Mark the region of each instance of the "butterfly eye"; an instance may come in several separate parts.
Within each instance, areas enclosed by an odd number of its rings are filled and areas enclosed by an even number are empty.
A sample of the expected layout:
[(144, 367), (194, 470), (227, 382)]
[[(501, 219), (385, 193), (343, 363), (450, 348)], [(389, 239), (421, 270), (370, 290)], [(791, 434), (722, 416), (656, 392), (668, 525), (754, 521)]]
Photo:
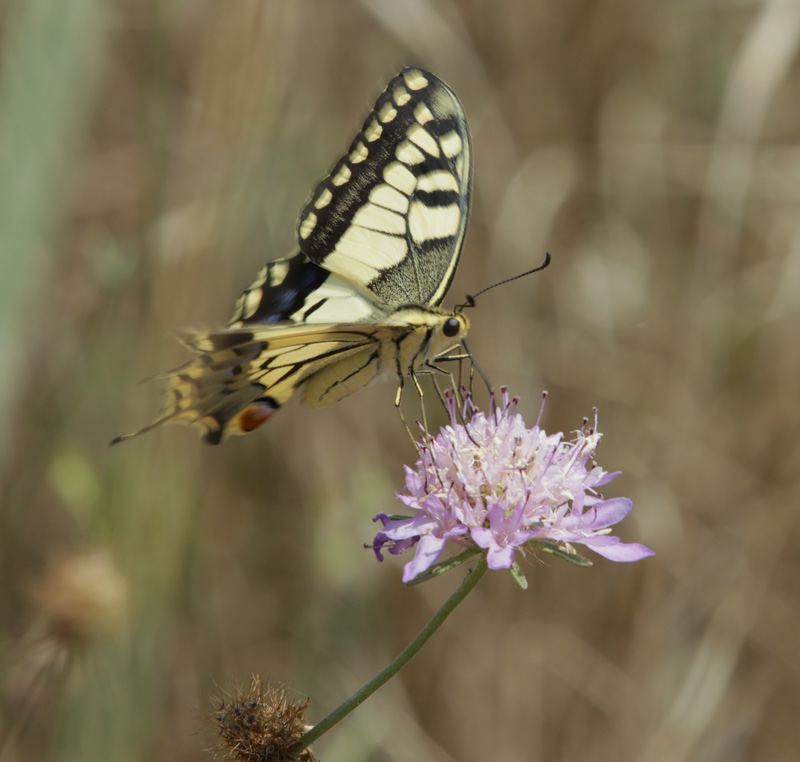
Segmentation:
[(461, 325), (459, 321), (455, 318), (451, 317), (445, 321), (442, 330), (445, 336), (451, 338), (456, 336), (460, 333)]

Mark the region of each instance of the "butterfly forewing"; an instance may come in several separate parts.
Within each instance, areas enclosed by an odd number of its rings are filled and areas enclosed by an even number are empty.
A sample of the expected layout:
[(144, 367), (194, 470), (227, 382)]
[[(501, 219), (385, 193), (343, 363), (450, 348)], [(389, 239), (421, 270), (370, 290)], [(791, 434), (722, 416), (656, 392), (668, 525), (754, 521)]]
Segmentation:
[(455, 94), (441, 80), (419, 69), (407, 69), (391, 80), (349, 148), (330, 173), (317, 187), (299, 216), (298, 235), (301, 251), (313, 262), (374, 294), (378, 300), (391, 307), (412, 304), (440, 305), (455, 273), (469, 214), (471, 182), (471, 145), (464, 112)]

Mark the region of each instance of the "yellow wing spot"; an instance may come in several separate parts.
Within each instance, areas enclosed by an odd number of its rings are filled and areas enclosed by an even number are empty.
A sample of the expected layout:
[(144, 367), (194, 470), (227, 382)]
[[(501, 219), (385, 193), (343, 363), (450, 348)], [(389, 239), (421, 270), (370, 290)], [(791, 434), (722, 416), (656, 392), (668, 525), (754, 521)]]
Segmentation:
[(426, 129), (419, 124), (412, 124), (408, 130), (408, 138), (428, 154), (434, 157), (440, 157), (439, 149), (435, 140)]
[(380, 184), (373, 189), (370, 193), (369, 200), (373, 203), (401, 214), (405, 214), (408, 210), (409, 206), (409, 198), (405, 195), (394, 188), (386, 184)]
[(349, 159), (352, 164), (357, 164), (363, 161), (367, 158), (368, 154), (368, 150), (365, 145), (360, 141), (349, 155)]
[(351, 176), (351, 170), (346, 164), (342, 164), (341, 168), (338, 171), (332, 178), (332, 182), (334, 186), (341, 186), (347, 183)]
[(368, 283), (380, 275), (382, 270), (398, 263), (406, 257), (408, 252), (405, 239), (387, 235), (373, 230), (351, 225), (340, 239), (335, 248), (326, 258), (326, 265), (336, 272), (346, 272), (349, 278), (357, 282)]
[(401, 86), (399, 86), (394, 89), (393, 94), (393, 100), (397, 106), (403, 106), (411, 100), (411, 96), (405, 88)]
[(412, 68), (411, 70), (404, 72), (404, 80), (409, 89), (414, 90), (421, 90), (430, 84), (421, 71)]
[(440, 142), (444, 155), (448, 158), (452, 158), (458, 155), (462, 150), (462, 141), (458, 133), (453, 130), (440, 138)]
[(383, 127), (374, 117), (364, 132), (366, 138), (368, 142), (373, 142), (381, 137)]
[(421, 243), (430, 240), (455, 236), (458, 232), (461, 216), (459, 206), (454, 204), (444, 207), (429, 207), (421, 202), (414, 202), (411, 206), (408, 221), (409, 232), (414, 240)]
[(237, 321), (243, 316), (242, 312), (244, 305), (244, 301), (245, 297), (243, 293), (237, 300), (235, 304), (233, 317), (232, 320)]
[(428, 192), (445, 191), (454, 191), (458, 192), (459, 188), (457, 180), (452, 173), (446, 170), (438, 170), (427, 173), (418, 178), (417, 183), (417, 189)]
[[(206, 372), (206, 367), (197, 365), (184, 370), (176, 380), (172, 388), (177, 391), (188, 388), (188, 384), (183, 377), (184, 376), (191, 380), (201, 378)], [(211, 347), (210, 342), (206, 342), (207, 346), (203, 346), (202, 342), (198, 342), (198, 346), (200, 346), (203, 351), (210, 351)]]
[(386, 102), (381, 108), (378, 113), (378, 117), (382, 123), (386, 124), (392, 121), (397, 115), (397, 111), (394, 107), (392, 103)]
[(257, 309), (261, 301), (262, 293), (261, 289), (255, 289), (257, 290), (252, 290), (247, 293), (244, 299), (242, 318), (247, 319), (253, 315)]
[(434, 118), (430, 110), (424, 102), (420, 102), (415, 108), (414, 115), (417, 122), (423, 125), (433, 120)]
[(317, 217), (315, 213), (311, 212), (305, 217), (300, 226), (299, 231), (299, 235), (301, 239), (306, 239), (311, 233), (315, 227), (317, 222)]
[(261, 287), (266, 281), (268, 274), (269, 270), (269, 266), (263, 266), (259, 271), (254, 281), (249, 288), (253, 289)]
[(273, 262), (270, 268), (270, 286), (276, 287), (282, 284), (289, 270), (288, 262), (284, 261)]
[(406, 231), (405, 221), (404, 217), (397, 213), (388, 210), (375, 204), (369, 203), (361, 208), (354, 217), (353, 224), (376, 231), (398, 235), (404, 235)]
[(316, 201), (314, 205), (317, 209), (321, 209), (325, 207), (329, 204), (333, 197), (331, 192), (329, 189), (325, 188)]
[(457, 173), (460, 178), (463, 178), (464, 171), (464, 167), (463, 154), (460, 154), (456, 160), (455, 167)]
[(388, 165), (383, 172), (383, 179), (390, 185), (407, 196), (410, 196), (416, 185), (416, 179), (412, 172), (405, 167), (402, 163), (396, 161)]
[(405, 140), (396, 147), (395, 154), (397, 159), (406, 164), (413, 165), (425, 162), (425, 156), (420, 149), (408, 140)]

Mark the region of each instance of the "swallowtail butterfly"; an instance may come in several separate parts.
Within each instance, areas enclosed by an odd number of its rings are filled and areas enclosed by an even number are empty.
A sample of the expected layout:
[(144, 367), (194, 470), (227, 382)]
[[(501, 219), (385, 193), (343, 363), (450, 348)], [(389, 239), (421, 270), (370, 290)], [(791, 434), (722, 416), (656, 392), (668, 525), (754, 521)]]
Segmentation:
[(186, 365), (161, 377), (165, 384), (165, 400), (160, 417), (137, 433), (116, 438), (114, 443), (166, 423), (185, 423), (199, 428), (208, 442), (216, 444), (233, 434), (248, 433), (265, 422), (298, 390), (305, 407), (325, 407), (353, 393), (385, 370), (403, 378), (426, 368), (461, 342), (470, 325), (463, 313), (439, 308), (455, 274), (467, 226), (471, 191), (471, 142), (463, 107), (451, 89), (434, 75), (417, 68), (406, 68), (390, 81), (347, 151), (315, 189), (302, 210), (297, 224), (299, 250), (289, 257), (269, 262), (239, 299), (229, 325), (224, 329), (180, 337), (198, 356)]

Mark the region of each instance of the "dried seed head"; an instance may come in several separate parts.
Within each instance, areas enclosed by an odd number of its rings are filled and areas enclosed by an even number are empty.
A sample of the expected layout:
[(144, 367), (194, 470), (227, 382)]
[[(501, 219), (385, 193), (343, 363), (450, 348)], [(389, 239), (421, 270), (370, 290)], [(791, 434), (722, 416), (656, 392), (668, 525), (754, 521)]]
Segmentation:
[(33, 588), (33, 594), (38, 603), (46, 623), (49, 636), (58, 644), (70, 650), (86, 645), (93, 639), (113, 634), (121, 629), (125, 622), (128, 605), (128, 590), (126, 580), (117, 569), (109, 553), (102, 551), (85, 552), (53, 561)]
[(264, 686), (260, 677), (253, 674), (248, 688), (235, 688), (230, 695), (217, 698), (218, 707), (210, 716), (216, 726), (220, 739), (217, 749), (227, 759), (237, 762), (314, 762), (315, 758), (308, 748), (294, 756), (290, 751), (310, 728), (304, 721), (304, 714), (310, 702), (292, 703), (284, 686)]

